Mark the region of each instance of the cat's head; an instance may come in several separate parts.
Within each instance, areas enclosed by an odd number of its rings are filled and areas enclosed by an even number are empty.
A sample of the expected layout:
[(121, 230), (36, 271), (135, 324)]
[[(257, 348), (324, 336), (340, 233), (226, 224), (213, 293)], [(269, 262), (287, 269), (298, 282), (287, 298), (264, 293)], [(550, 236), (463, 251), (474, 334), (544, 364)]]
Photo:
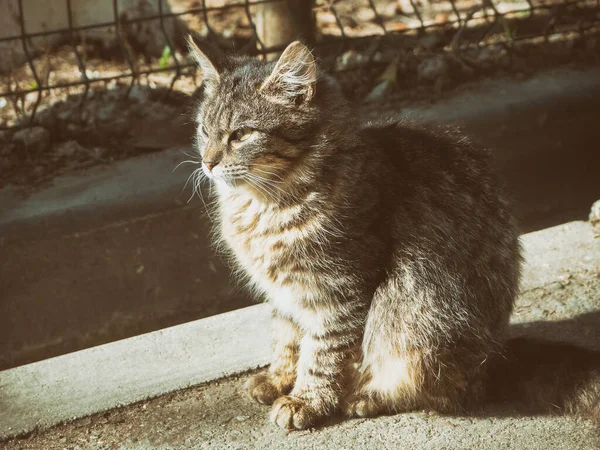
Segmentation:
[(261, 192), (275, 192), (286, 188), (292, 176), (297, 176), (307, 156), (317, 148), (316, 140), (325, 123), (331, 122), (332, 110), (339, 102), (339, 95), (319, 73), (315, 59), (308, 48), (300, 42), (294, 42), (287, 47), (277, 62), (268, 63), (248, 58), (211, 58), (201, 51), (190, 38), (190, 52), (202, 72), (203, 80), (197, 115), (197, 141), (204, 173), (212, 180), (233, 187), (240, 187)]

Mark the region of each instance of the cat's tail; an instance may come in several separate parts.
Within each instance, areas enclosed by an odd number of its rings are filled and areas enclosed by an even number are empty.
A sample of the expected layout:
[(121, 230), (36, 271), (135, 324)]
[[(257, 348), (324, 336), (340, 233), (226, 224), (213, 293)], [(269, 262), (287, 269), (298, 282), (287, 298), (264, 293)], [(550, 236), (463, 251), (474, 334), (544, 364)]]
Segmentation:
[(568, 344), (525, 338), (519, 338), (507, 341), (504, 357), (497, 360), (490, 369), (490, 382), (488, 386), (488, 396), (491, 401), (507, 401), (521, 405), (530, 413), (559, 413), (574, 414), (589, 418), (600, 426), (600, 353)]

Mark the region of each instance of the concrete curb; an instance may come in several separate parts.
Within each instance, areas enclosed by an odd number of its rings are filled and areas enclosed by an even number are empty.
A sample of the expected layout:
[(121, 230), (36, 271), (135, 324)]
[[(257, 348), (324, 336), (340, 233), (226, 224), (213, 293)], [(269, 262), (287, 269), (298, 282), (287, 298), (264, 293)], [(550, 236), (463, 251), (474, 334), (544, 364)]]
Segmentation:
[(72, 353), (0, 372), (0, 439), (51, 426), (60, 422), (85, 416), (251, 369), (266, 365), (268, 361), (268, 312), (265, 304), (251, 307)]
[[(37, 428), (46, 428), (58, 423), (146, 399), (201, 383), (266, 365), (269, 357), (268, 310), (266, 304), (251, 307), (115, 342), (0, 372), (0, 439), (25, 433)], [(574, 222), (522, 236), (526, 260), (523, 288), (524, 293), (555, 282), (560, 282), (575, 274), (597, 274), (600, 267), (600, 239), (596, 238), (598, 231), (588, 223)], [(527, 315), (515, 319), (521, 323), (528, 320)]]

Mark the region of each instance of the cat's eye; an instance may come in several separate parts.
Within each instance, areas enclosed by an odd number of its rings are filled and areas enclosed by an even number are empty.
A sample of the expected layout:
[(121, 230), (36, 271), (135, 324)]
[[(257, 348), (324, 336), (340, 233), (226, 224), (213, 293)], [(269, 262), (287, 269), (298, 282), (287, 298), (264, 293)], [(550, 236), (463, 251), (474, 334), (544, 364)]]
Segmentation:
[(255, 130), (251, 128), (247, 127), (241, 127), (232, 132), (229, 137), (229, 143), (233, 145), (238, 145), (242, 142), (246, 140), (253, 134)]

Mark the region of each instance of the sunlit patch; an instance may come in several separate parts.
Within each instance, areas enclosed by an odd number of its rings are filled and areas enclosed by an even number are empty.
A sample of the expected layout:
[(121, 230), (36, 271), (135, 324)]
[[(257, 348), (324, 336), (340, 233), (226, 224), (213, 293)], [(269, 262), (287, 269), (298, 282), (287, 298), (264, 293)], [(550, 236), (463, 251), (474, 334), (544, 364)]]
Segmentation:
[(369, 384), (369, 388), (382, 393), (391, 394), (409, 384), (411, 380), (409, 375), (408, 364), (405, 359), (398, 357), (392, 357), (389, 359), (380, 361), (378, 364), (373, 364), (371, 367), (372, 378)]

